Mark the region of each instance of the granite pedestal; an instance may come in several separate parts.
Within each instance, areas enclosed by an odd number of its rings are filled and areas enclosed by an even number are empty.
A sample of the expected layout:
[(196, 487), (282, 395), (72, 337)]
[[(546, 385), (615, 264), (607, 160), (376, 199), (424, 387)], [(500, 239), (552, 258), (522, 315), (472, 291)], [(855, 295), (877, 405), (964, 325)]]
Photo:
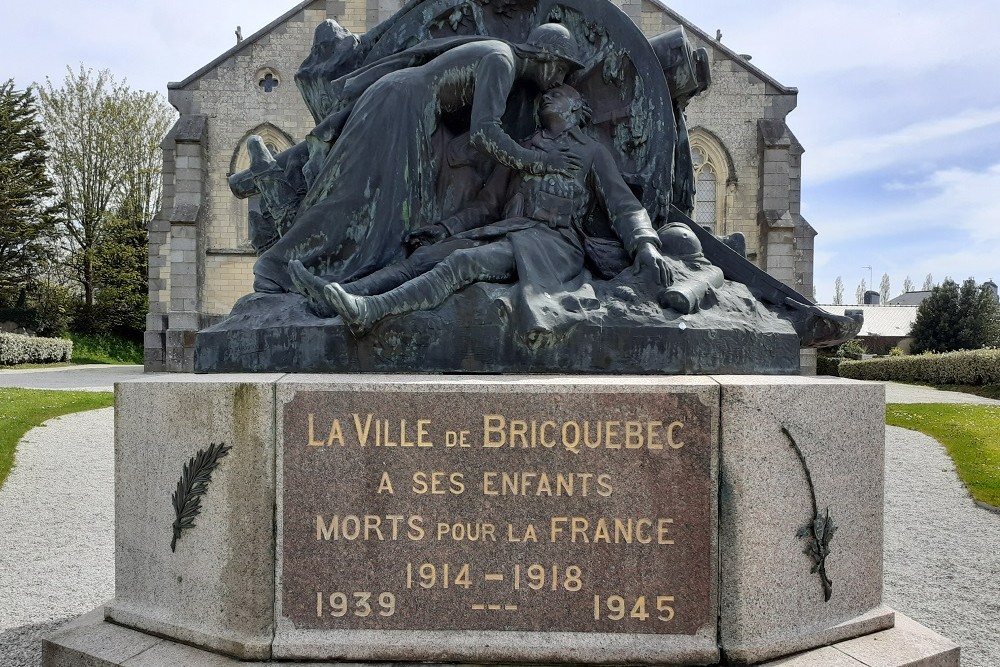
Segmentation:
[(116, 419), (116, 598), (100, 612), (54, 635), (46, 644), (46, 665), (225, 665), (241, 660), (276, 663), (395, 662), (661, 664), (958, 665), (958, 647), (881, 605), (883, 403), (882, 386), (843, 380), (741, 376), (628, 377), (291, 375), (159, 376), (118, 385)]

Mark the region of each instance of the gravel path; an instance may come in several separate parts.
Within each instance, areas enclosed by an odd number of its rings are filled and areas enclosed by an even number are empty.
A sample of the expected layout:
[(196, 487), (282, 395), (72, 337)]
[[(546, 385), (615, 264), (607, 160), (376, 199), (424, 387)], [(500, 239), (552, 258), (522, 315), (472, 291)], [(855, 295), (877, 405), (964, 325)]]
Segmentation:
[(14, 387), (40, 389), (57, 389), (103, 391), (113, 391), (114, 383), (139, 377), (143, 372), (142, 365), (98, 365), (94, 364), (64, 367), (49, 369), (0, 369), (0, 387)]
[(885, 568), (884, 597), (886, 603), (961, 645), (962, 667), (996, 667), (1000, 662), (1000, 557), (1000, 515), (976, 506), (957, 477), (954, 466), (941, 444), (926, 435), (896, 427), (887, 427), (886, 436)]
[(36, 639), (49, 633), (61, 622), (93, 609), (114, 596), (113, 427), (113, 407), (59, 417), (31, 430), (18, 445), (14, 467), (0, 493), (0, 667), (35, 667), (41, 663)]
[(885, 382), (887, 403), (932, 403), (992, 405), (1000, 405), (1000, 400), (991, 399), (965, 393), (939, 390), (929, 387), (889, 382)]
[[(63, 416), (29, 432), (19, 446), (15, 467), (0, 493), (0, 649), (0, 667), (37, 667), (40, 663), (37, 641), (71, 618), (88, 611), (113, 597), (113, 408)], [(918, 432), (886, 427), (885, 602), (962, 645), (962, 667), (997, 667), (1000, 657), (1000, 515), (975, 506), (955, 474), (954, 467), (941, 445)], [(1000, 402), (949, 392), (888, 383), (887, 402)]]

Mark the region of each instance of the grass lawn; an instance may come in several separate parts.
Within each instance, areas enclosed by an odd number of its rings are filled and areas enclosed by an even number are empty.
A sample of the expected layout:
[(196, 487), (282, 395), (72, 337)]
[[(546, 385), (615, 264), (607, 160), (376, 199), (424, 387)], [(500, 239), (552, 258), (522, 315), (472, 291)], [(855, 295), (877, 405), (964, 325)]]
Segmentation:
[(4, 483), (13, 465), (16, 445), (28, 430), (41, 424), (47, 420), (61, 415), (112, 406), (114, 402), (114, 395), (110, 392), (80, 392), (0, 388), (0, 487)]
[(1000, 508), (1000, 406), (991, 406), (956, 404), (888, 404), (886, 410), (886, 424), (918, 431), (936, 439), (944, 445), (955, 464), (959, 476), (974, 498)]

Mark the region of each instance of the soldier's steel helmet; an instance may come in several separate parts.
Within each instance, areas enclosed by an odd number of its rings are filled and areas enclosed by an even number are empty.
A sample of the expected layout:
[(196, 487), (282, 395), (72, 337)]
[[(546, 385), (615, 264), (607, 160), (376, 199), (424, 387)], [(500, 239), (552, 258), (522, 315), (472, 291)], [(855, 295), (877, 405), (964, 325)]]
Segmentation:
[(526, 45), (532, 51), (554, 55), (565, 61), (575, 69), (580, 69), (584, 67), (583, 63), (579, 61), (579, 54), (576, 42), (568, 29), (563, 25), (556, 23), (546, 23), (535, 28), (530, 32), (526, 41)]

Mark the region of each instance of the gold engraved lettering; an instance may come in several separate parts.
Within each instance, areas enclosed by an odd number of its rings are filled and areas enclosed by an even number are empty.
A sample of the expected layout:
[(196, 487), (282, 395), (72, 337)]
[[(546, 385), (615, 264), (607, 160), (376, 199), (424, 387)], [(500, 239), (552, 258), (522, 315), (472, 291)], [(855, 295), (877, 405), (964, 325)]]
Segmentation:
[(656, 439), (659, 433), (658, 429), (660, 429), (663, 425), (662, 421), (652, 420), (647, 423), (647, 447), (651, 450), (659, 450), (663, 448), (663, 443), (657, 441)]
[(651, 529), (653, 524), (649, 519), (644, 518), (637, 520), (635, 529), (636, 541), (642, 544), (648, 544), (652, 542), (652, 536), (645, 532), (644, 529)]
[(584, 431), (584, 443), (587, 448), (593, 449), (601, 447), (603, 443), (603, 428), (601, 420), (597, 422), (595, 427), (596, 439), (591, 441), (590, 434), (590, 421), (584, 421), (583, 429)]
[(552, 496), (552, 490), (548, 475), (544, 473), (539, 473), (535, 495), (539, 496), (543, 495)]
[(646, 544), (671, 545), (675, 543), (669, 536), (669, 526), (673, 523), (673, 519), (665, 518), (647, 518), (567, 517), (550, 517), (550, 542), (567, 541), (582, 544), (596, 543), (611, 544)]
[(407, 534), (408, 538), (412, 541), (418, 541), (423, 540), (425, 536), (425, 532), (422, 527), (423, 519), (420, 515), (410, 516), (407, 523), (409, 530)]
[(382, 522), (381, 517), (373, 515), (365, 515), (364, 519), (365, 525), (365, 535), (364, 539), (367, 541), (372, 539), (371, 535), (374, 533), (380, 542), (385, 540), (380, 528)]
[(314, 432), (314, 413), (309, 413), (307, 418), (308, 430), (308, 446), (313, 447), (320, 446), (324, 446), (325, 442), (321, 440), (316, 440)]
[[(383, 420), (382, 422), (384, 425), (382, 433), (383, 433), (383, 438), (381, 444), (386, 447), (393, 447), (398, 446), (399, 443), (393, 442), (389, 439), (390, 435), (389, 420)], [(376, 445), (379, 445), (378, 438), (376, 440)], [(377, 427), (376, 434), (378, 435), (379, 432)]]
[(610, 543), (611, 539), (606, 520), (602, 517), (597, 522), (593, 536), (593, 541), (595, 544), (601, 542), (606, 543)]
[(556, 429), (556, 424), (551, 421), (544, 421), (541, 425), (539, 435), (539, 441), (542, 446), (548, 448), (553, 448), (556, 444), (555, 440), (546, 437), (547, 429)]
[[(460, 472), (449, 473), (441, 471), (437, 471), (429, 473), (418, 471), (412, 475), (413, 484), (411, 488), (414, 493), (420, 495), (460, 495), (465, 491), (464, 474)], [(444, 485), (447, 479), (447, 487)]]
[(614, 539), (615, 544), (623, 543), (631, 544), (633, 539), (632, 530), (632, 521), (630, 518), (627, 522), (623, 522), (621, 519), (615, 518), (614, 521), (614, 526), (615, 530)]
[(619, 434), (619, 427), (621, 426), (621, 422), (617, 421), (607, 421), (605, 424), (605, 447), (609, 449), (621, 449), (621, 443), (616, 440)]
[[(606, 498), (612, 496), (613, 488), (610, 475), (603, 473), (598, 475), (588, 472), (576, 472), (551, 474), (542, 472), (522, 471), (509, 472), (485, 471), (482, 478), (482, 494), (488, 496), (581, 496), (586, 497), (595, 491), (599, 495)], [(425, 481), (413, 490), (418, 493), (427, 493)], [(460, 493), (464, 488), (464, 484), (460, 490), (453, 490), (452, 493)], [(597, 483), (596, 490), (591, 482), (596, 479)]]
[(348, 515), (344, 517), (341, 526), (341, 530), (344, 540), (354, 540), (359, 537), (361, 530), (361, 522), (358, 516), (352, 515)]
[(391, 480), (388, 473), (384, 471), (381, 478), (377, 492), (377, 494), (387, 493), (394, 496), (394, 493)]
[(527, 423), (522, 420), (512, 420), (510, 426), (510, 437), (511, 447), (515, 446), (515, 441), (519, 440), (522, 448), (529, 448), (529, 445), (527, 437)]
[(568, 522), (568, 517), (551, 517), (550, 522), (550, 542), (557, 542), (557, 538), (563, 531), (562, 525)]
[(507, 538), (509, 543), (526, 543), (528, 542), (537, 543), (537, 532), (535, 526), (529, 522), (522, 531), (515, 531), (513, 524), (508, 524)]
[[(484, 432), (484, 447), (490, 448), (503, 447), (506, 443), (506, 437), (505, 428), (506, 420), (503, 416), (497, 415), (485, 415), (483, 428)], [(494, 439), (495, 434), (500, 439)]]
[(638, 421), (625, 421), (625, 449), (641, 449), (644, 445), (644, 439), (643, 435), (642, 422)]
[(489, 523), (473, 522), (460, 522), (456, 523), (438, 522), (436, 528), (436, 536), (438, 541), (449, 539), (456, 542), (465, 541), (473, 542), (496, 541), (494, 525)]
[(360, 446), (365, 447), (368, 441), (373, 419), (373, 414), (367, 414), (364, 426), (362, 427), (359, 415), (355, 413), (353, 417), (357, 435)]
[(339, 419), (334, 419), (331, 425), (330, 433), (326, 442), (326, 446), (332, 446), (333, 442), (336, 440), (341, 447), (345, 446), (343, 435)]
[(498, 473), (494, 472), (484, 472), (483, 479), (483, 495), (495, 496), (500, 494), (493, 486), (494, 481)]
[(433, 447), (433, 443), (428, 438), (428, 433), (427, 429), (431, 422), (431, 420), (425, 419), (418, 419), (417, 422), (417, 442), (416, 440), (417, 447)]
[(565, 474), (559, 473), (557, 476), (556, 496), (567, 495), (572, 497), (573, 493), (575, 476), (573, 473)]
[(657, 544), (674, 544), (673, 540), (668, 538), (668, 526), (673, 523), (673, 519), (667, 518), (660, 518), (657, 522)]
[(606, 474), (599, 474), (597, 478), (598, 485), (599, 487), (597, 491), (598, 495), (602, 497), (610, 497), (613, 492), (610, 475)]
[(339, 526), (338, 517), (334, 514), (329, 525), (328, 526), (321, 515), (316, 515), (316, 539), (329, 541), (331, 538), (338, 539), (338, 530)]
[[(562, 436), (563, 446), (567, 449), (577, 454), (580, 441), (580, 426), (574, 421), (568, 421), (563, 424), (562, 431)], [(571, 439), (569, 432), (572, 427), (573, 434)]]
[(578, 536), (582, 543), (588, 543), (589, 539), (586, 531), (589, 527), (589, 520), (583, 517), (572, 517), (571, 522), (571, 543), (577, 543)]
[(667, 432), (667, 444), (674, 449), (679, 449), (684, 446), (684, 442), (675, 441), (674, 430), (683, 428), (683, 423), (679, 421), (674, 421), (669, 426)]
[(457, 446), (461, 448), (468, 448), (473, 445), (467, 440), (471, 431), (465, 430), (459, 431), (446, 431), (446, 447), (452, 448)]
[(405, 537), (413, 542), (423, 539), (422, 516), (416, 515), (405, 517), (401, 515), (387, 515), (383, 517), (376, 515), (347, 515), (343, 516), (333, 515), (328, 523), (321, 515), (316, 515), (316, 540), (321, 541), (339, 540), (352, 541), (356, 540), (373, 541), (396, 540), (401, 538), (400, 527), (405, 518), (409, 529)]

